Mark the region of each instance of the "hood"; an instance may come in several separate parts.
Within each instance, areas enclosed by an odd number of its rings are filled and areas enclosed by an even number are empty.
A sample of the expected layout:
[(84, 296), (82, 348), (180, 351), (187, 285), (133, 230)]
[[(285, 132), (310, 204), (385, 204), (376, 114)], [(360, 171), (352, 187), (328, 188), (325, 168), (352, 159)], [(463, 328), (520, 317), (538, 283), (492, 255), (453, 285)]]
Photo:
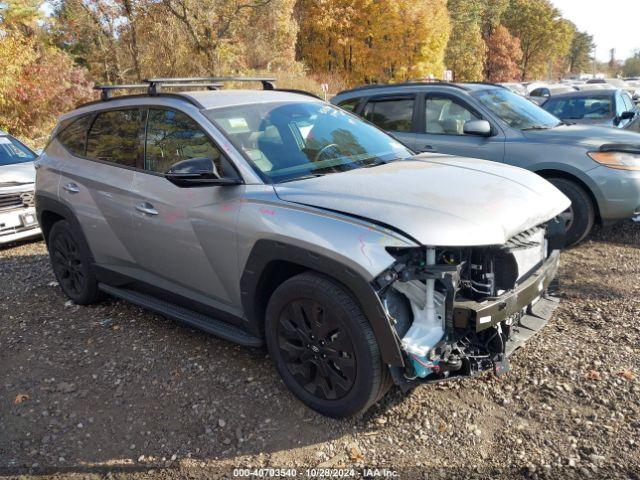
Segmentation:
[(34, 166), (34, 162), (25, 162), (0, 166), (0, 186), (4, 184), (19, 183), (17, 184), (30, 183), (34, 183), (36, 172)]
[(368, 219), (401, 231), (423, 245), (451, 246), (500, 245), (518, 233), (551, 219), (569, 207), (570, 201), (547, 181), (529, 171), (494, 162), (443, 155), (423, 154), (407, 160), (287, 183), (273, 186), (281, 200), (323, 208)]
[(596, 149), (605, 144), (631, 144), (640, 146), (640, 134), (626, 130), (583, 124), (578, 124), (574, 125), (564, 125), (546, 130), (531, 130), (522, 132), (527, 139), (536, 141), (542, 143), (558, 143), (564, 145), (570, 144), (580, 146), (591, 149)]

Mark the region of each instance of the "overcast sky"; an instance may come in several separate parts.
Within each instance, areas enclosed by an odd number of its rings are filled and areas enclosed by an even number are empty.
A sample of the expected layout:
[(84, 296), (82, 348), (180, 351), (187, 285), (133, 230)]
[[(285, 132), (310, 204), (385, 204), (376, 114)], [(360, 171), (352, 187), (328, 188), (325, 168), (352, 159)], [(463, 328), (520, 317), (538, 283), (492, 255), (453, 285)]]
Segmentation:
[(609, 49), (616, 48), (616, 58), (622, 60), (632, 55), (635, 49), (640, 49), (640, 37), (638, 33), (638, 24), (640, 17), (640, 0), (551, 0), (554, 5), (562, 11), (564, 17), (576, 24), (578, 29), (588, 31), (594, 38), (596, 45), (596, 55), (599, 60), (605, 61), (609, 60)]

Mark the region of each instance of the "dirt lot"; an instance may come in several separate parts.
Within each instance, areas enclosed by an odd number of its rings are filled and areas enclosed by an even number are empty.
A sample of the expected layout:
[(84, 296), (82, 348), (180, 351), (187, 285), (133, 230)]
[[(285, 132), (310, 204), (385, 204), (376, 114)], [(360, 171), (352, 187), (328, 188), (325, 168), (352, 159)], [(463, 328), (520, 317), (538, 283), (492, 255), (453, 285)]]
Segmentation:
[(119, 301), (110, 300), (93, 307), (70, 306), (55, 283), (43, 242), (21, 244), (0, 251), (0, 476), (26, 475), (86, 478), (228, 478), (234, 467), (293, 467), (304, 477), (306, 467), (384, 467), (394, 470), (400, 478), (569, 478), (640, 478), (640, 297), (640, 223), (627, 222), (605, 232), (596, 232), (590, 241), (563, 254), (561, 276), (562, 303), (546, 329), (512, 357), (512, 372), (498, 380), (491, 375), (472, 380), (419, 387), (406, 398), (394, 391), (363, 418), (341, 422), (323, 418), (302, 406), (285, 389), (264, 351), (242, 348)]

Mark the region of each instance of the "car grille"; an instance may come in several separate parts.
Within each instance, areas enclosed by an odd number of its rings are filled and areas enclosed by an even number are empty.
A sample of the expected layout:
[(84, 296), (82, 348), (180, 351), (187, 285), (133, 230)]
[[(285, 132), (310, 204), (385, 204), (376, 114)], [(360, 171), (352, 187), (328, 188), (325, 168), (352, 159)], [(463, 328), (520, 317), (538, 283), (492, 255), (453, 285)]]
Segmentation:
[(0, 211), (6, 211), (21, 208), (30, 207), (34, 207), (34, 194), (33, 190), (28, 192), (21, 192), (4, 194), (0, 194)]

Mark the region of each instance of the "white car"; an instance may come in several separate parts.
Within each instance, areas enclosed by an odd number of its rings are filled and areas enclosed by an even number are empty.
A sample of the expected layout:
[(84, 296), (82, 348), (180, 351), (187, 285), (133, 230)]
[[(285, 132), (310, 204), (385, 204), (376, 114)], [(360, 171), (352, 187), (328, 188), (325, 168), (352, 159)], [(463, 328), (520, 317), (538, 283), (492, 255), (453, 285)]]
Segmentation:
[(37, 157), (35, 153), (12, 136), (0, 130), (0, 245), (28, 238), (37, 237), (41, 235), (35, 212), (34, 197), (35, 172), (34, 163)]

